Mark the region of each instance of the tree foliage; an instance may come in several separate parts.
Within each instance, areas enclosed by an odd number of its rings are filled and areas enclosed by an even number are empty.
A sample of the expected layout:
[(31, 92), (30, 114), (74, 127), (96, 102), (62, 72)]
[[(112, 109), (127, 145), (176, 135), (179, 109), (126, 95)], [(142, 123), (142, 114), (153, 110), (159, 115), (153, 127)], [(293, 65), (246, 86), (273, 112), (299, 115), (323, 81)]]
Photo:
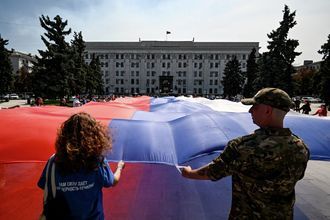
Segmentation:
[(315, 70), (307, 68), (303, 68), (299, 70), (298, 70), (294, 76), (293, 75), (294, 94), (305, 95), (314, 95), (312, 94), (316, 91), (314, 87), (313, 80), (316, 76), (317, 72)]
[(330, 106), (330, 33), (328, 36), (327, 42), (321, 46), (321, 48), (318, 52), (323, 55), (320, 72), (320, 92), (321, 98), (323, 98), (327, 106)]
[(8, 40), (3, 39), (0, 34), (0, 95), (3, 94), (10, 92), (11, 90), (12, 85), (13, 81), (13, 76), (12, 72), (13, 70), (11, 62), (9, 56), (10, 58), (10, 51), (9, 51), (4, 47), (8, 44)]
[(256, 48), (253, 48), (250, 53), (247, 62), (247, 70), (245, 74), (246, 76), (246, 84), (244, 85), (243, 92), (243, 96), (246, 97), (251, 97), (255, 94), (257, 89), (255, 88), (254, 83), (257, 77), (258, 67), (256, 60)]
[(295, 11), (291, 13), (287, 5), (285, 5), (283, 12), (283, 19), (280, 23), (280, 27), (273, 31), (267, 35), (269, 39), (267, 49), (268, 47), (269, 51), (262, 54), (260, 61), (259, 78), (257, 81), (259, 87), (277, 87), (282, 89), (292, 95), (293, 89), (292, 78), (292, 74), (295, 72), (292, 64), (294, 61), (296, 56), (300, 55), (301, 53), (295, 51), (299, 44), (298, 40), (290, 39), (288, 37), (289, 30), (296, 25), (295, 16)]
[(71, 29), (65, 30), (67, 25), (67, 21), (62, 21), (61, 17), (57, 15), (52, 22), (49, 17), (43, 15), (39, 18), (41, 26), (46, 30), (45, 36), (41, 36), (41, 38), (44, 43), (46, 47), (46, 51), (39, 50), (40, 57), (37, 57), (37, 61), (34, 65), (33, 74), (34, 72), (34, 80), (33, 84), (35, 93), (37, 96), (52, 97), (50, 98), (62, 97), (69, 94), (68, 82), (71, 77), (70, 69), (72, 69), (72, 57), (69, 44), (65, 41), (65, 37), (71, 33)]
[(91, 62), (90, 62), (86, 76), (86, 93), (89, 94), (101, 94), (101, 96), (104, 92), (103, 87), (103, 83), (101, 71), (99, 58), (94, 55), (93, 56)]
[(225, 67), (224, 72), (224, 76), (221, 82), (224, 88), (223, 91), (223, 95), (224, 97), (228, 97), (229, 99), (233, 99), (234, 97), (242, 92), (242, 88), (244, 81), (244, 77), (243, 77), (239, 61), (237, 59), (235, 55), (232, 60), (228, 61)]
[[(45, 97), (54, 98), (81, 94), (91, 91), (99, 92), (103, 91), (102, 82), (101, 69), (100, 71), (99, 62), (94, 61), (92, 67), (85, 64), (83, 57), (85, 48), (85, 43), (83, 40), (82, 33), (74, 32), (73, 38), (70, 43), (66, 42), (65, 38), (71, 34), (71, 28), (67, 29), (67, 20), (65, 21), (58, 15), (52, 20), (47, 16), (42, 15), (39, 19), (41, 25), (46, 31), (41, 38), (46, 47), (46, 51), (39, 50), (40, 57), (37, 57), (37, 61), (34, 66), (33, 73), (33, 87), (36, 95)], [(89, 76), (89, 74), (97, 74), (94, 76)], [(96, 93), (90, 93), (91, 95)]]
[(18, 70), (18, 74), (14, 77), (14, 86), (15, 90), (14, 91), (21, 93), (30, 92), (32, 87), (32, 77), (30, 72), (28, 66), (23, 66)]

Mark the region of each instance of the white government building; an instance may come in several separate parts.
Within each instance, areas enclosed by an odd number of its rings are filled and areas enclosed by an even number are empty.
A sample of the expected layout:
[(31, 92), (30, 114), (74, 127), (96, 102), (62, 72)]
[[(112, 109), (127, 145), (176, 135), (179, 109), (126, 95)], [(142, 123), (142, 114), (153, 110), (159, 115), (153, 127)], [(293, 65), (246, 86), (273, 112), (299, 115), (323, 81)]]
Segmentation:
[(212, 95), (220, 95), (224, 92), (221, 83), (224, 69), (226, 64), (232, 57), (236, 56), (240, 63), (242, 72), (246, 70), (246, 63), (252, 48), (256, 48), (257, 54), (259, 49), (259, 42), (206, 42), (184, 41), (140, 41), (138, 42), (85, 42), (86, 46), (84, 58), (86, 63), (90, 62), (93, 56), (98, 56), (100, 60), (106, 94), (121, 94), (174, 95), (197, 95), (201, 96)]

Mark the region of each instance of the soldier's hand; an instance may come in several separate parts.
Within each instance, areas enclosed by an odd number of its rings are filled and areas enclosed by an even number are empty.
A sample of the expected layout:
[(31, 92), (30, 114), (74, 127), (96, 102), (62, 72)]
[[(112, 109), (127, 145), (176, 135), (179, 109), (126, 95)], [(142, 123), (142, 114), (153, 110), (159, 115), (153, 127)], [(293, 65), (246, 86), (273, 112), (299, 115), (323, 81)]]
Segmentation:
[(180, 169), (182, 173), (181, 173), (183, 177), (185, 177), (189, 178), (189, 175), (192, 170), (193, 169), (189, 166), (185, 166), (181, 168)]

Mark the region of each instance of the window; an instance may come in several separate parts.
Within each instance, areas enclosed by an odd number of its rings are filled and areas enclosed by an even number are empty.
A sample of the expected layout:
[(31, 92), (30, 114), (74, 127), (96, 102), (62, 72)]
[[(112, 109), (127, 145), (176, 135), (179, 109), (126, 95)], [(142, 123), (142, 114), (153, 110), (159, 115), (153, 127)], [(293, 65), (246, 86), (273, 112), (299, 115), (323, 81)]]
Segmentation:
[(138, 78), (139, 74), (139, 71), (136, 71), (136, 75)]
[(166, 67), (166, 63), (162, 63), (162, 67), (165, 68)]
[(178, 68), (181, 68), (182, 67), (182, 63), (180, 61), (178, 64)]
[(134, 82), (134, 79), (131, 79), (131, 83), (133, 86)]
[(196, 63), (194, 63), (194, 68), (197, 68), (198, 66), (198, 64)]
[(150, 71), (147, 71), (147, 76), (150, 76)]

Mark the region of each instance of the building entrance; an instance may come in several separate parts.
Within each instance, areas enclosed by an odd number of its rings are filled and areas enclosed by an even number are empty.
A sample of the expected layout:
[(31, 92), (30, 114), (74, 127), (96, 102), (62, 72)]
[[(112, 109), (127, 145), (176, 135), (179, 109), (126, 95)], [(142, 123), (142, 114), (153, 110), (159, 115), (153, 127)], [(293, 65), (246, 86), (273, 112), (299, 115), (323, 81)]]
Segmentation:
[(159, 76), (159, 83), (160, 91), (159, 89), (160, 94), (169, 94), (173, 92), (173, 76)]

